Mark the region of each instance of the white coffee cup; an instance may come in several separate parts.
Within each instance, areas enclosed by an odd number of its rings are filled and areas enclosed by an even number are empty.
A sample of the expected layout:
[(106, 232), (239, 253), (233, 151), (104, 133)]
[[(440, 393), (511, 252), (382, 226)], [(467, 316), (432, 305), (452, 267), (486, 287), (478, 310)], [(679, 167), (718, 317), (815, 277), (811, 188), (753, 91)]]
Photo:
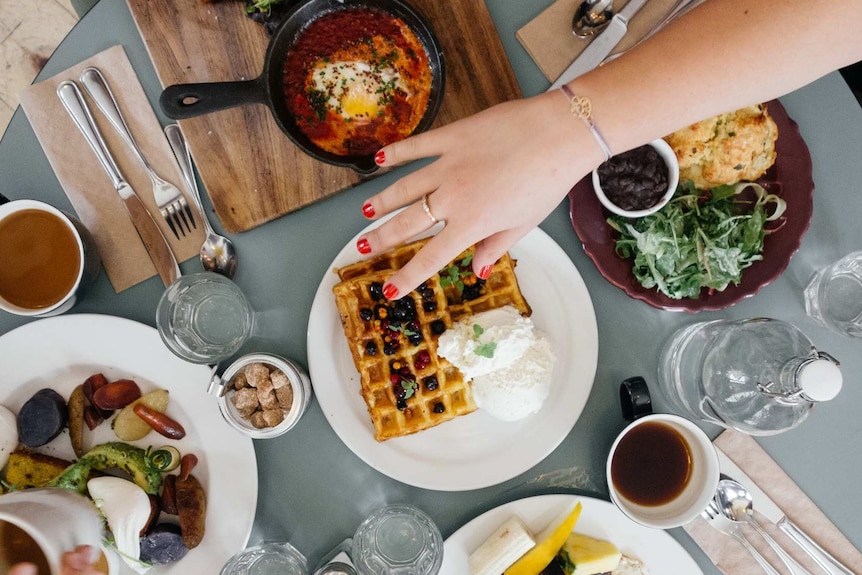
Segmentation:
[[(637, 418), (621, 432), (613, 443), (607, 461), (607, 479), (611, 500), (625, 514), (636, 522), (649, 527), (664, 529), (682, 526), (698, 517), (714, 496), (720, 473), (717, 453), (708, 436), (690, 420), (671, 414), (654, 414)], [(684, 451), (688, 454), (688, 469), (685, 474), (677, 463), (685, 460)], [(627, 471), (637, 470), (637, 477), (627, 478)]]
[[(12, 225), (11, 217), (26, 217), (25, 211), (39, 212), (53, 216), (61, 223), (60, 229), (68, 229), (76, 246), (70, 250), (77, 255), (77, 274), (69, 284), (67, 289), (52, 295), (51, 299), (37, 304), (33, 304), (11, 301), (11, 294), (4, 295), (0, 288), (0, 309), (22, 316), (43, 317), (58, 315), (71, 309), (97, 276), (101, 267), (101, 260), (94, 241), (88, 230), (75, 218), (50, 205), (40, 201), (25, 199), (10, 201), (0, 194), (0, 226)], [(56, 256), (47, 243), (32, 250), (41, 255), (38, 265), (43, 266), (27, 270), (27, 259), (20, 264), (22, 270), (31, 277), (41, 278), (51, 275), (42, 273), (44, 270), (54, 268)], [(16, 253), (11, 245), (0, 245), (0, 250), (7, 250), (0, 263), (3, 267), (0, 273), (9, 273), (13, 278), (18, 275), (9, 271), (16, 268), (6, 258), (14, 258)], [(22, 290), (32, 289), (37, 286), (28, 285), (28, 281), (21, 281)], [(42, 240), (34, 238), (32, 243), (37, 244)], [(13, 286), (18, 284), (9, 279)], [(10, 234), (14, 239), (18, 234)], [(37, 238), (43, 237), (37, 234)]]
[[(60, 575), (61, 555), (81, 545), (89, 545), (98, 550), (101, 546), (103, 537), (103, 523), (95, 506), (89, 499), (74, 492), (62, 489), (37, 488), (13, 492), (0, 496), (0, 572), (7, 572), (12, 563), (22, 560), (13, 551), (21, 552), (22, 547), (19, 540), (12, 549), (6, 547), (12, 544), (10, 537), (10, 525), (22, 530), (39, 548), (34, 551), (37, 557), (40, 551), (52, 575)], [(109, 571), (116, 572), (115, 568)]]

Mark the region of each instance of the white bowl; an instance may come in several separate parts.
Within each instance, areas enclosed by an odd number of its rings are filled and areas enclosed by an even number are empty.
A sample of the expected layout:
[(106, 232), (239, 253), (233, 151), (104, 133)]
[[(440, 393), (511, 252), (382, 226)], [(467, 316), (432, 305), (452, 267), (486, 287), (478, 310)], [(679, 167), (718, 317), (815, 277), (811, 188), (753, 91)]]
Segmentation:
[(668, 203), (675, 193), (679, 180), (679, 166), (677, 158), (671, 147), (662, 139), (657, 139), (646, 144), (653, 147), (664, 161), (668, 168), (668, 187), (665, 193), (657, 203), (650, 208), (639, 210), (624, 210), (612, 202), (605, 194), (601, 186), (597, 168), (592, 171), (592, 181), (594, 190), (598, 199), (605, 208), (615, 214), (628, 218), (640, 218), (659, 211)]
[[(263, 353), (254, 353), (240, 357), (225, 370), (221, 377), (214, 375), (210, 383), (210, 393), (217, 396), (220, 411), (227, 422), (239, 432), (254, 439), (268, 439), (284, 434), (296, 425), (309, 406), (312, 396), (312, 389), (308, 376), (302, 367), (290, 360), (273, 354)], [(233, 377), (247, 365), (260, 362), (280, 369), (289, 378), (293, 391), (293, 400), (291, 408), (285, 413), (285, 419), (275, 427), (256, 428), (238, 412), (231, 399), (234, 392), (231, 385)]]

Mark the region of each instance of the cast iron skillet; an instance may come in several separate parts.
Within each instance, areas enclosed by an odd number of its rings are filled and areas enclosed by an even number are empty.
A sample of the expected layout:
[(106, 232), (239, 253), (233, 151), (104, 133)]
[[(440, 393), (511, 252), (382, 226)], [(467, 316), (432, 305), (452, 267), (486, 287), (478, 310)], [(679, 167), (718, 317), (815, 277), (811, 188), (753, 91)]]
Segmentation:
[(172, 119), (186, 119), (228, 108), (255, 103), (268, 105), (280, 127), (299, 148), (316, 159), (335, 165), (350, 167), (362, 174), (369, 174), (377, 169), (372, 156), (341, 156), (325, 151), (314, 144), (297, 126), (285, 100), (283, 89), (283, 68), (288, 51), (297, 37), (310, 22), (325, 14), (338, 9), (360, 7), (379, 9), (401, 19), (416, 35), (426, 49), (432, 76), (432, 81), (428, 106), (414, 133), (427, 130), (435, 118), (442, 100), (444, 81), (443, 57), (436, 38), (430, 28), (417, 11), (401, 0), (307, 0), (300, 3), (289, 12), (271, 40), (266, 53), (262, 74), (253, 80), (210, 83), (180, 84), (167, 87), (161, 94), (160, 104), (165, 114)]

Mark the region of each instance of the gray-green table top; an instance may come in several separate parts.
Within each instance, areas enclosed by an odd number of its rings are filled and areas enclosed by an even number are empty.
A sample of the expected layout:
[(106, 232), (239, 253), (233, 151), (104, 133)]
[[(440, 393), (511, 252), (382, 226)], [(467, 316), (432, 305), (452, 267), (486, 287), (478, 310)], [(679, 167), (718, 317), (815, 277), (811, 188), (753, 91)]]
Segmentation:
[[(259, 499), (250, 544), (265, 540), (290, 540), (314, 562), (351, 532), (369, 511), (383, 502), (411, 501), (430, 513), (446, 537), (475, 516), (498, 505), (521, 497), (549, 492), (569, 492), (608, 498), (603, 476), (606, 454), (621, 425), (618, 403), (618, 382), (637, 373), (654, 382), (660, 346), (675, 329), (690, 322), (721, 318), (776, 317), (798, 325), (822, 349), (841, 359), (845, 385), (838, 399), (816, 407), (804, 425), (783, 434), (757, 440), (858, 548), (862, 548), (862, 490), (857, 486), (862, 468), (862, 342), (827, 331), (805, 315), (801, 290), (814, 269), (850, 251), (862, 249), (862, 111), (838, 73), (834, 73), (781, 99), (786, 109), (797, 122), (812, 154), (815, 186), (813, 222), (786, 272), (757, 294), (724, 311), (693, 315), (661, 311), (633, 299), (604, 280), (584, 253), (568, 219), (568, 202), (564, 202), (540, 225), (569, 255), (587, 284), (596, 312), (599, 336), (598, 371), (585, 411), (561, 445), (541, 463), (503, 484), (468, 492), (439, 492), (407, 486), (368, 467), (343, 444), (330, 427), (315, 401), (296, 429), (277, 439), (254, 442), (259, 468)], [(366, 224), (360, 209), (363, 200), (412, 168), (407, 167), (234, 237), (241, 259), (236, 279), (255, 307), (279, 319), (264, 338), (249, 343), (255, 350), (276, 352), (306, 364), (308, 314), (315, 291), (335, 254)], [(158, 110), (159, 82), (124, 1), (110, 0), (98, 3), (68, 35), (39, 75), (46, 78), (113, 45), (123, 44), (162, 123), (169, 121)], [(35, 198), (72, 210), (20, 107), (0, 142), (0, 192), (12, 199)], [(546, 90), (548, 83), (515, 38), (515, 31), (548, 6), (548, 0), (487, 0), (488, 5), (525, 96)], [(112, 314), (154, 326), (154, 311), (163, 286), (156, 277), (117, 295), (103, 273), (92, 290), (72, 312)], [(548, 472), (568, 468), (586, 471), (598, 490), (584, 491), (585, 482), (569, 488), (526, 482)], [(709, 575), (719, 573), (683, 530), (671, 531)], [(0, 334), (29, 320), (0, 313)], [(186, 274), (200, 269), (199, 261), (191, 260), (181, 266)], [(655, 398), (656, 411), (664, 411), (661, 396)], [(713, 437), (720, 429), (705, 427)]]

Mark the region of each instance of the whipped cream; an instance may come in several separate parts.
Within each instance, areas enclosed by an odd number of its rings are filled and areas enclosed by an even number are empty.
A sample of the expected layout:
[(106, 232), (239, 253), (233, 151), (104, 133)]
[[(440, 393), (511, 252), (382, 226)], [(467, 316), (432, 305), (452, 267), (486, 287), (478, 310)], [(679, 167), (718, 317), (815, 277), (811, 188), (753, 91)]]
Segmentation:
[(515, 307), (507, 306), (462, 319), (439, 337), (437, 354), (448, 360), (460, 370), (466, 379), (472, 380), (474, 397), (478, 406), (497, 419), (508, 421), (521, 419), (539, 411), (549, 394), (555, 355), (550, 341), (536, 329), (531, 319), (522, 317)]

